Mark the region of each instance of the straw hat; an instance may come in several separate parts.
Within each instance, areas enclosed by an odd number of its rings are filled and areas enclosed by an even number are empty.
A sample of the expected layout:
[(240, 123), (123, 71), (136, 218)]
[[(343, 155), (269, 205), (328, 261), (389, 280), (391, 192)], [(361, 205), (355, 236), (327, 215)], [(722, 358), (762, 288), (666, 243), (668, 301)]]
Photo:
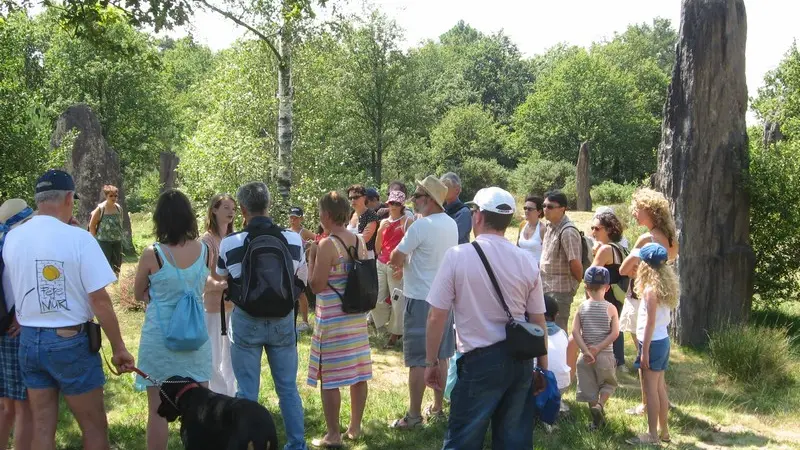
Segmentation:
[(416, 180), (416, 185), (423, 189), (443, 210), (448, 188), (436, 177), (431, 175), (422, 180), (423, 181)]
[[(13, 228), (22, 223), (33, 214), (33, 211), (30, 209), (25, 201), (20, 199), (9, 199), (0, 206), (0, 234)], [(10, 223), (6, 223), (11, 219), (15, 217), (16, 215), (18, 217)]]

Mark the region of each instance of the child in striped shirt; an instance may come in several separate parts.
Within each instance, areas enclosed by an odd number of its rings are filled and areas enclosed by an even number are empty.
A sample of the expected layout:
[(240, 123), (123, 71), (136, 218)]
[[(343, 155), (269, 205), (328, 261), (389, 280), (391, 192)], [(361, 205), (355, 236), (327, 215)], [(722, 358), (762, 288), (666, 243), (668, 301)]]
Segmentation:
[(589, 298), (580, 305), (573, 322), (573, 338), (582, 353), (577, 361), (577, 386), (576, 401), (588, 403), (592, 417), (591, 431), (605, 425), (604, 405), (617, 388), (616, 371), (616, 362), (611, 345), (619, 334), (619, 320), (615, 306), (603, 298), (610, 285), (610, 274), (606, 268), (594, 266), (587, 269), (584, 278), (586, 292)]

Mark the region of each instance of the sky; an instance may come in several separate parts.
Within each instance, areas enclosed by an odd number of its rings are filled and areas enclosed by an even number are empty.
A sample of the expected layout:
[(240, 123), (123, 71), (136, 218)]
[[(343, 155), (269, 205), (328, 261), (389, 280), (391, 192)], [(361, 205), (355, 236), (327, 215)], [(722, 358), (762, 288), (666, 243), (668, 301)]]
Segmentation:
[[(587, 47), (593, 42), (613, 37), (614, 32), (623, 32), (629, 24), (645, 22), (650, 23), (654, 17), (669, 18), (676, 30), (680, 24), (681, 0), (408, 0), (372, 0), (373, 4), (395, 20), (405, 31), (405, 47), (411, 47), (426, 39), (435, 39), (462, 20), (484, 33), (491, 33), (502, 29), (517, 45), (525, 56), (533, 56), (560, 42)], [(755, 96), (767, 71), (775, 68), (794, 40), (800, 37), (800, 27), (795, 23), (800, 15), (800, 0), (746, 0), (748, 27), (746, 58), (746, 72), (749, 96)], [(199, 13), (195, 16), (193, 35), (215, 50), (226, 48), (244, 34), (244, 30), (226, 20), (211, 13)], [(361, 9), (360, 3), (352, 0), (344, 9), (355, 12)]]

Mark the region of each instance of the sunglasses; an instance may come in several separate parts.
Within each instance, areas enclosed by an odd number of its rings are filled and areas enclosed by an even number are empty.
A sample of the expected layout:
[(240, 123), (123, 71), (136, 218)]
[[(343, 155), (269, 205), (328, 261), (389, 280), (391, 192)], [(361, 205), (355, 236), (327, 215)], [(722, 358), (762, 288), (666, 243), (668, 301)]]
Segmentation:
[(598, 231), (604, 229), (604, 227), (600, 226), (592, 226), (589, 228), (593, 231)]
[(354, 201), (359, 199), (363, 197), (364, 196), (359, 195), (357, 196), (353, 196), (349, 197), (350, 202), (351, 201)]
[(416, 199), (424, 197), (429, 197), (429, 195), (425, 193), (415, 193), (412, 195), (412, 199)]
[(527, 212), (535, 211), (538, 209), (533, 207), (529, 207), (525, 206), (527, 207), (523, 207), (523, 210)]
[(546, 209), (554, 209), (563, 208), (563, 206), (556, 204), (545, 204), (542, 206)]
[(402, 204), (398, 202), (389, 202), (388, 205), (391, 206), (395, 206), (399, 207), (403, 205)]

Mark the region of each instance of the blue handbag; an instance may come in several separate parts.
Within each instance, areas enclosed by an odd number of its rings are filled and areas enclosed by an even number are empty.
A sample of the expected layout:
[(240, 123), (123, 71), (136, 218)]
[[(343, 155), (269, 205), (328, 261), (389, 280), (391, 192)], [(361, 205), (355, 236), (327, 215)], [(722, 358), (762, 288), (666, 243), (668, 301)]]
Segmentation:
[(544, 391), (534, 396), (536, 409), (540, 420), (545, 423), (551, 425), (555, 424), (560, 410), (561, 400), (561, 396), (555, 375), (551, 371), (542, 369), (537, 367), (534, 372), (544, 377), (546, 381), (546, 386)]
[[(171, 263), (177, 272), (179, 280), (185, 287), (185, 292), (177, 302), (169, 323), (165, 325), (161, 318), (157, 301), (151, 303), (155, 308), (158, 323), (163, 335), (166, 348), (172, 351), (193, 351), (197, 350), (208, 341), (209, 337), (202, 302), (184, 280), (180, 270), (175, 264), (175, 258), (167, 247), (162, 247), (171, 259)], [(202, 245), (201, 257), (205, 262), (206, 246)]]

